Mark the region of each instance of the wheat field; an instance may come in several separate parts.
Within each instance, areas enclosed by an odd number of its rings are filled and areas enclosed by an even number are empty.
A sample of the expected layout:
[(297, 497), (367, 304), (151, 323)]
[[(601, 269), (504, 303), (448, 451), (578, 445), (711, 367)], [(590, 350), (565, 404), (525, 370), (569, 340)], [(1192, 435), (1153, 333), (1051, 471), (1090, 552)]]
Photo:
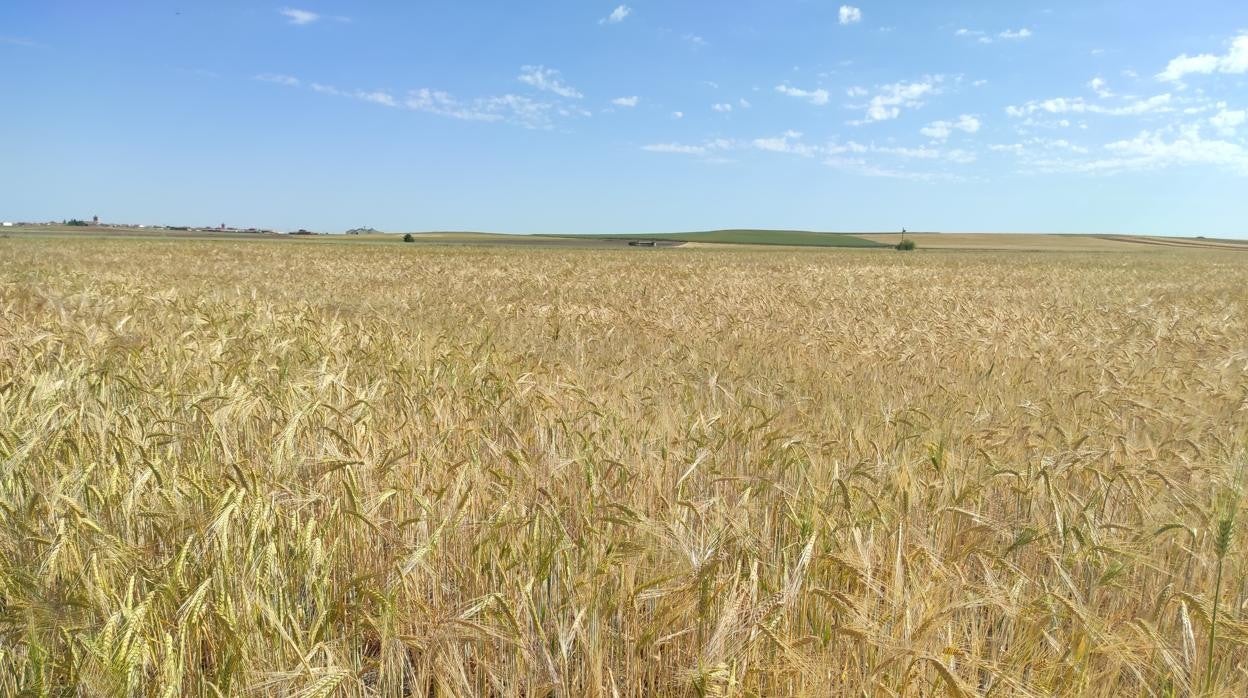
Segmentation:
[(1241, 495), (1248, 427), (1248, 256), (1179, 250), (1091, 254), (704, 249), (613, 251), (227, 241), (9, 239), (0, 244), (0, 696), (1174, 696), (1248, 694), (1248, 603)]

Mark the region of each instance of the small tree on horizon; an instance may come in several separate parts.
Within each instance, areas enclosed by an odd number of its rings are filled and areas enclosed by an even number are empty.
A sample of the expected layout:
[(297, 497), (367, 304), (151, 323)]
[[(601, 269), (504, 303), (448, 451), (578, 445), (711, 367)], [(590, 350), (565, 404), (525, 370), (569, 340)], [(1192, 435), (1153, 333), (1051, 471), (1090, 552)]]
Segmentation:
[(405, 233), (403, 237), (403, 242), (408, 243), (415, 242), (414, 236), (410, 233)]

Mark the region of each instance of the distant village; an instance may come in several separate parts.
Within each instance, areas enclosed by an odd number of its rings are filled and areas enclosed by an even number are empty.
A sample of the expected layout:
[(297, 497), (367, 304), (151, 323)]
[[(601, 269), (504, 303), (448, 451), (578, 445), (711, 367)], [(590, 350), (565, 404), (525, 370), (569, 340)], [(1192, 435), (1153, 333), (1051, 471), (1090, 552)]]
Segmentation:
[[(250, 227), (244, 228), (228, 226), (224, 223), (214, 226), (191, 226), (110, 222), (102, 222), (97, 214), (89, 220), (69, 219), (37, 222), (29, 221), (0, 221), (0, 228), (29, 227), (59, 228), (76, 227), (106, 229), (122, 229), (131, 230), (135, 229), (177, 231), (209, 233), (243, 233), (277, 235), (313, 235), (332, 234), (300, 229), (289, 231)], [(345, 230), (346, 235), (355, 235), (376, 234), (380, 232), (370, 227)]]

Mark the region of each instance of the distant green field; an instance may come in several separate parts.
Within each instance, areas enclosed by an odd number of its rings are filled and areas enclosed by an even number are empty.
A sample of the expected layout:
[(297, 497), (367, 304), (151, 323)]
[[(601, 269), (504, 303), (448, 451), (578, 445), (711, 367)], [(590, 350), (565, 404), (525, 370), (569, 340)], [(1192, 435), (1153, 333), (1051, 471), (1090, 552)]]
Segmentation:
[(891, 246), (850, 234), (787, 230), (727, 229), (721, 230), (674, 233), (605, 234), (597, 235), (557, 236), (601, 239), (660, 240), (699, 243), (834, 247), (876, 248)]

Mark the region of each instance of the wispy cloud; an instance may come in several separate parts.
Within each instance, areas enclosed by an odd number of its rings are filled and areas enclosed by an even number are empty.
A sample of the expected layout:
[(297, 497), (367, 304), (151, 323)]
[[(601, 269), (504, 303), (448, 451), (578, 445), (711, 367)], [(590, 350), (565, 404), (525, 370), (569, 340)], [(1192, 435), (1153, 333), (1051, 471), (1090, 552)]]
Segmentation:
[(392, 95), (384, 91), (358, 91), (353, 95), (359, 99), (389, 107), (397, 107), (398, 103)]
[(767, 152), (791, 154), (806, 158), (820, 157), (825, 165), (863, 176), (922, 180), (945, 179), (959, 179), (959, 175), (947, 172), (917, 171), (906, 168), (905, 161), (926, 161), (933, 164), (940, 163), (963, 165), (975, 162), (975, 153), (958, 149), (945, 150), (926, 146), (917, 147), (883, 146), (852, 141), (811, 144), (803, 141), (801, 132), (790, 130), (777, 137), (756, 138), (748, 144), (754, 149)]
[(287, 18), (290, 24), (297, 25), (306, 25), (318, 21), (322, 17), (317, 13), (301, 9), (285, 7), (278, 11)]
[(981, 126), (981, 122), (976, 116), (963, 114), (955, 121), (936, 121), (919, 130), (921, 134), (938, 141), (947, 140), (954, 131), (958, 130), (970, 134), (978, 132)]
[(829, 141), (816, 144), (802, 140), (801, 131), (788, 130), (777, 136), (766, 136), (751, 140), (714, 139), (687, 145), (682, 142), (664, 142), (641, 146), (641, 150), (669, 154), (694, 156), (709, 162), (730, 162), (724, 156), (743, 151), (773, 152), (819, 160), (825, 165), (857, 175), (871, 177), (893, 177), (910, 180), (957, 180), (963, 177), (951, 171), (923, 171), (910, 169), (909, 162), (925, 162), (927, 167), (966, 165), (976, 161), (976, 155), (969, 151), (955, 149), (947, 150), (929, 146), (909, 147), (889, 145), (864, 144), (856, 141)]
[(1028, 28), (1012, 29), (1008, 29), (1001, 31), (994, 35), (984, 31), (965, 28), (960, 28), (955, 31), (955, 36), (973, 39), (981, 44), (991, 44), (998, 40), (1013, 41), (1018, 41), (1027, 39), (1033, 36), (1033, 32)]
[(8, 45), (24, 47), (36, 47), (40, 45), (32, 40), (20, 37), (6, 36), (0, 36), (0, 45)]
[(1134, 137), (1110, 142), (1095, 151), (1061, 141), (1031, 141), (1027, 143), (992, 147), (991, 149), (1014, 153), (1025, 171), (1042, 174), (1071, 173), (1110, 175), (1126, 172), (1160, 170), (1175, 167), (1201, 165), (1217, 167), (1242, 176), (1248, 176), (1248, 150), (1242, 144), (1232, 141), (1205, 137), (1199, 124), (1184, 124), (1156, 130), (1141, 131)]
[(789, 153), (805, 157), (811, 157), (825, 153), (824, 149), (818, 146), (811, 145), (801, 142), (802, 132), (790, 130), (777, 137), (769, 137), (757, 138), (752, 141), (752, 146), (757, 149), (770, 152)]
[(303, 87), (320, 94), (357, 100), (390, 108), (421, 112), (467, 121), (494, 122), (505, 122), (532, 129), (547, 129), (553, 126), (557, 117), (588, 116), (584, 110), (549, 102), (545, 102), (521, 95), (508, 94), (463, 100), (445, 91), (423, 88), (409, 91), (404, 97), (385, 90), (343, 89), (332, 85), (316, 82), (305, 82), (293, 76), (269, 73), (256, 75), (255, 80), (291, 87)]
[(1147, 98), (1137, 98), (1117, 106), (1108, 106), (1087, 101), (1080, 97), (1070, 98), (1061, 97), (1044, 100), (1032, 100), (1021, 106), (1006, 106), (1006, 113), (1012, 117), (1022, 117), (1038, 113), (1059, 114), (1073, 113), (1078, 114), (1087, 113), (1114, 116), (1130, 116), (1159, 111), (1172, 111), (1172, 97), (1168, 92)]
[(843, 5), (839, 7), (838, 16), (838, 20), (840, 25), (847, 25), (857, 23), (862, 20), (862, 13), (860, 9), (856, 7), (847, 5)]
[(389, 92), (381, 90), (342, 90), (330, 85), (314, 82), (307, 85), (313, 91), (334, 96), (351, 98), (384, 106), (394, 108), (401, 106), (400, 102)]
[(606, 18), (599, 20), (599, 24), (613, 24), (620, 23), (632, 13), (632, 9), (626, 5), (618, 5)]
[(1210, 164), (1226, 167), (1242, 174), (1248, 174), (1248, 153), (1242, 145), (1228, 141), (1204, 138), (1196, 124), (1181, 127), (1169, 138), (1161, 131), (1144, 131), (1131, 139), (1112, 142), (1106, 145), (1106, 149), (1122, 158), (1133, 167), (1165, 167), (1184, 164)]
[(674, 143), (659, 143), (641, 146), (643, 150), (651, 152), (696, 155), (704, 155), (709, 151), (705, 146)]
[(711, 106), (711, 110), (718, 112), (725, 113), (733, 111), (733, 105), (729, 103), (716, 103)]
[(937, 160), (960, 164), (970, 163), (976, 159), (974, 154), (964, 150), (956, 149), (946, 150), (928, 146), (911, 147), (887, 145), (865, 144), (853, 140), (843, 143), (834, 141), (823, 144), (809, 144), (802, 141), (802, 132), (790, 130), (777, 137), (755, 138), (750, 144), (756, 149), (771, 152), (789, 153), (805, 157), (821, 156), (830, 157), (834, 156), (875, 154), (904, 159)]
[(700, 48), (710, 45), (703, 37), (690, 33), (686, 33), (682, 38), (696, 48)]
[(988, 146), (989, 151), (1010, 153), (1020, 157), (1031, 157), (1040, 152), (1049, 153), (1056, 151), (1085, 155), (1090, 152), (1089, 148), (1071, 142), (1065, 139), (1030, 138), (1022, 142), (1010, 144), (993, 144)]
[(549, 128), (551, 124), (551, 115), (554, 105), (534, 100), (528, 97), (510, 94), (478, 98), (464, 102), (445, 92), (425, 88), (411, 92), (402, 103), (408, 109), (464, 120), (483, 121), (507, 121), (528, 128)]
[(675, 142), (651, 144), (642, 146), (642, 150), (650, 152), (699, 156), (706, 156), (713, 153), (726, 151), (736, 148), (736, 142), (723, 138), (709, 140), (699, 144), (684, 144)]
[(812, 104), (820, 106), (828, 104), (830, 96), (827, 90), (821, 88), (813, 90), (806, 90), (785, 84), (776, 86), (775, 90), (780, 93), (788, 96), (803, 99), (808, 101)]
[(540, 66), (525, 65), (521, 67), (521, 72), (517, 79), (521, 82), (541, 90), (551, 92), (562, 97), (579, 99), (583, 96), (578, 90), (562, 82), (561, 74), (558, 70), (550, 69)]
[(1097, 77), (1091, 80), (1087, 83), (1087, 87), (1096, 93), (1100, 98), (1105, 99), (1113, 97), (1114, 93), (1108, 88), (1108, 84), (1104, 79)]
[(423, 88), (409, 93), (403, 102), (403, 106), (409, 109), (463, 120), (480, 121), (502, 121), (504, 116), (499, 110), (488, 106), (490, 98), (479, 100), (475, 103), (465, 103), (445, 91)]
[(1229, 48), (1225, 54), (1201, 54), (1193, 56), (1182, 54), (1169, 62), (1164, 70), (1156, 75), (1157, 80), (1175, 82), (1190, 74), (1210, 74), (1214, 73), (1241, 74), (1248, 72), (1248, 32), (1243, 32), (1231, 40)]
[(960, 180), (964, 178), (949, 173), (920, 171), (914, 171), (883, 166), (868, 161), (862, 158), (844, 157), (838, 156), (825, 159), (824, 164), (842, 171), (866, 177), (919, 181)]
[(1210, 124), (1224, 136), (1229, 136), (1233, 135), (1238, 127), (1244, 124), (1248, 117), (1248, 113), (1244, 110), (1227, 110), (1223, 105), (1219, 112), (1209, 119)]
[(943, 75), (926, 76), (919, 81), (911, 82), (900, 82), (876, 87), (876, 93), (865, 107), (866, 111), (865, 120), (852, 123), (859, 124), (895, 119), (900, 115), (903, 108), (918, 108), (924, 105), (924, 98), (941, 92), (939, 86), (944, 80)]
[(684, 118), (684, 111), (674, 111), (671, 115), (673, 119), (679, 120)]
[(640, 100), (639, 96), (628, 96), (626, 97), (619, 97), (611, 100), (611, 103), (617, 106), (631, 108), (637, 106)]
[(714, 139), (698, 143), (684, 143), (674, 142), (645, 145), (642, 149), (650, 152), (685, 155), (702, 158), (708, 161), (723, 162), (725, 155), (735, 151), (757, 151), (793, 155), (805, 158), (820, 158), (825, 165), (864, 176), (879, 177), (892, 177), (921, 180), (938, 179), (958, 179), (958, 175), (947, 172), (918, 171), (906, 169), (906, 161), (926, 162), (930, 165), (964, 165), (976, 161), (975, 154), (966, 150), (937, 148), (926, 146), (912, 148), (851, 141), (846, 142), (806, 143), (800, 131), (788, 130), (777, 136), (760, 137), (749, 140)]
[(268, 73), (262, 73), (254, 76), (254, 80), (295, 87), (299, 86), (302, 82), (297, 78), (287, 75)]

